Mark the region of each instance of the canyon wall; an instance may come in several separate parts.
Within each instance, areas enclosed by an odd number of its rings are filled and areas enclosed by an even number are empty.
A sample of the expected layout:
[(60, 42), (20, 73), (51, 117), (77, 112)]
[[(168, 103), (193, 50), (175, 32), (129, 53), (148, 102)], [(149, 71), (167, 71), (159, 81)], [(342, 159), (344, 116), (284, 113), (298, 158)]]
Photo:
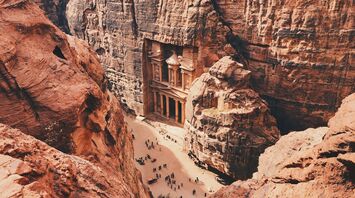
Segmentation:
[[(75, 155), (87, 160), (99, 167), (102, 174), (109, 175), (117, 182), (122, 184), (122, 191), (128, 191), (134, 197), (146, 197), (146, 192), (140, 180), (140, 174), (135, 168), (133, 161), (132, 135), (127, 131), (119, 103), (115, 96), (108, 91), (103, 69), (94, 51), (81, 41), (62, 32), (47, 19), (40, 8), (30, 1), (26, 0), (0, 1), (0, 122), (19, 129), (24, 133), (32, 136), (48, 144), (47, 148), (41, 147), (40, 152), (47, 149), (51, 146), (65, 153)], [(74, 196), (76, 189), (68, 189), (69, 196)], [(10, 152), (3, 141), (5, 155)], [(22, 135), (18, 135), (17, 139), (21, 139)], [(16, 153), (10, 156), (16, 158)], [(38, 152), (32, 155), (40, 155)], [(121, 186), (115, 186), (118, 190)], [(60, 153), (58, 150), (53, 153)], [(111, 183), (110, 187), (116, 183)]]
[(218, 1), (218, 6), (224, 18), (234, 33), (239, 35), (248, 41), (250, 54), (249, 68), (252, 72), (255, 89), (267, 99), (275, 116), (279, 121), (279, 127), (283, 130), (293, 129), (298, 130), (313, 126), (325, 124), (335, 111), (343, 98), (354, 91), (355, 78), (354, 65), (354, 2), (349, 0), (302, 1), (276, 0), (263, 0), (261, 1)]
[(254, 90), (250, 89), (250, 82), (251, 72), (245, 69), (245, 66), (233, 60), (230, 56), (222, 58), (211, 67), (209, 71), (194, 81), (189, 93), (186, 104), (186, 119), (185, 126), (186, 130), (185, 143), (186, 149), (190, 151), (198, 160), (206, 164), (216, 170), (235, 179), (243, 179), (250, 178), (252, 174), (256, 171), (259, 155), (263, 152), (265, 148), (273, 144), (279, 139), (280, 133), (277, 127), (275, 118), (271, 116), (270, 111), (267, 105)]
[(275, 145), (268, 148), (260, 157), (259, 161), (258, 172), (254, 173), (253, 178), (246, 181), (238, 181), (227, 187), (221, 189), (211, 197), (217, 198), (230, 197), (230, 198), (249, 197), (261, 198), (270, 197), (353, 197), (355, 190), (354, 185), (355, 179), (354, 175), (355, 161), (355, 124), (354, 120), (355, 116), (355, 93), (344, 99), (341, 106), (333, 118), (328, 122), (328, 127), (313, 128), (300, 132), (292, 132), (282, 137)]
[(147, 1), (135, 0), (116, 1), (92, 0), (71, 0), (67, 7), (67, 15), (71, 33), (87, 41), (98, 53), (110, 80), (110, 88), (119, 96), (123, 106), (139, 114), (144, 115), (147, 82), (145, 76), (144, 47), (146, 39), (183, 46), (193, 46), (198, 48), (198, 62), (201, 68), (201, 73), (225, 55), (236, 55), (252, 72), (252, 86), (269, 103), (272, 113), (277, 119), (279, 128), (283, 131), (297, 130), (324, 125), (333, 114), (343, 98), (354, 91), (354, 41), (354, 6), (351, 0), (296, 1), (282, 0), (263, 0), (259, 1), (245, 0), (227, 0), (223, 1), (207, 0), (170, 0), (166, 1), (160, 0)]
[(40, 8), (44, 10), (47, 17), (58, 27), (64, 32), (67, 33), (69, 33), (69, 28), (66, 16), (66, 7), (69, 0), (33, 0), (33, 2), (34, 2), (40, 6)]

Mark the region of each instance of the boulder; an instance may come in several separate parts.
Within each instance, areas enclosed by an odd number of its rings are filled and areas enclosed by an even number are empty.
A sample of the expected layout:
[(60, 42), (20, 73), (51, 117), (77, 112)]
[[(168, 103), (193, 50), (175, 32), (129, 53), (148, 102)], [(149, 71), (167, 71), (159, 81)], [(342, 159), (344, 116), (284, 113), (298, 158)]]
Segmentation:
[(192, 153), (201, 161), (222, 173), (236, 179), (245, 179), (251, 176), (256, 169), (259, 155), (263, 152), (265, 148), (275, 143), (278, 139), (280, 134), (276, 126), (276, 121), (271, 115), (266, 102), (253, 90), (249, 87), (250, 71), (245, 69), (243, 65), (233, 60), (230, 56), (223, 58), (212, 66), (209, 71), (194, 81), (187, 98), (185, 129), (186, 127), (185, 148)]

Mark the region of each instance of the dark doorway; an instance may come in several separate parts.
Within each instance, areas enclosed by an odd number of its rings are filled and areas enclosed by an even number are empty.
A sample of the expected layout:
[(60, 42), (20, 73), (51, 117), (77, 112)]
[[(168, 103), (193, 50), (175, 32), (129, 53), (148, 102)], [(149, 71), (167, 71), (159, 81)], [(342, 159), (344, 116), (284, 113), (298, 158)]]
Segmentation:
[(156, 111), (160, 113), (162, 112), (161, 105), (161, 100), (160, 95), (157, 91), (156, 96), (156, 100), (157, 98), (156, 103), (157, 103), (156, 106), (157, 107)]
[(176, 112), (175, 105), (175, 100), (171, 98), (169, 98), (169, 118), (174, 119), (175, 119)]
[(164, 60), (162, 67), (162, 81), (165, 82), (169, 82), (169, 76), (168, 72), (169, 73), (168, 65)]
[(178, 102), (178, 122), (181, 123), (182, 123), (182, 103), (180, 102)]
[(180, 67), (177, 71), (177, 87), (182, 87), (182, 76), (181, 69)]
[(166, 106), (167, 103), (166, 98), (167, 97), (163, 96), (163, 115), (167, 115), (167, 110), (166, 108), (167, 104)]

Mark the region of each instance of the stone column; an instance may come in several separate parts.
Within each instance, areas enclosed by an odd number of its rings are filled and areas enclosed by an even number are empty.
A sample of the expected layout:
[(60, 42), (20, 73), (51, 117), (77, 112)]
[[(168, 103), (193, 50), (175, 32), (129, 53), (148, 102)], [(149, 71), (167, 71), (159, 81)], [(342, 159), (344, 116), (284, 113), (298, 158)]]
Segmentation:
[(166, 116), (169, 120), (169, 97), (168, 96), (164, 96), (166, 97)]
[(163, 81), (162, 76), (162, 64), (160, 67), (159, 74), (160, 82), (162, 82)]
[(177, 82), (176, 71), (174, 67), (173, 66), (169, 66), (169, 82), (171, 86), (176, 86)]
[(175, 121), (178, 122), (179, 121), (178, 117), (179, 119), (179, 112), (178, 109), (179, 111), (178, 106), (178, 102), (179, 104), (178, 100), (175, 100)]
[(181, 123), (184, 124), (185, 120), (185, 102), (182, 102), (182, 111), (181, 112), (182, 116), (181, 114), (182, 120), (181, 118)]
[(160, 93), (160, 112), (163, 117), (163, 112), (164, 114), (163, 109), (163, 94)]
[(182, 90), (185, 90), (185, 74), (183, 69), (181, 70), (182, 76)]
[(177, 87), (177, 76), (178, 78), (177, 73), (177, 69), (175, 68), (173, 68), (174, 78), (174, 86)]
[(153, 99), (154, 107), (154, 112), (157, 112), (157, 92), (153, 92), (154, 96), (154, 101)]

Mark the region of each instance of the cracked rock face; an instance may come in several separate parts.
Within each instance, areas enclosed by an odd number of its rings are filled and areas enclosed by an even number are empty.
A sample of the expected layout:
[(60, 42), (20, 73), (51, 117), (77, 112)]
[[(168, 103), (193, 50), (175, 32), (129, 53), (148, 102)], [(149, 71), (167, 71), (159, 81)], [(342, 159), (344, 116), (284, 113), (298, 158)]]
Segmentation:
[(225, 174), (237, 179), (245, 179), (251, 176), (256, 169), (259, 155), (263, 152), (266, 147), (275, 143), (278, 139), (280, 134), (276, 126), (276, 121), (271, 115), (267, 105), (254, 90), (249, 87), (250, 71), (244, 69), (242, 65), (236, 62), (230, 57), (224, 57), (212, 66), (209, 71), (194, 81), (187, 99), (187, 107), (185, 128), (187, 132), (185, 139), (185, 147), (190, 151), (201, 161)]
[[(297, 130), (324, 125), (335, 112), (342, 99), (354, 91), (354, 53), (350, 49), (354, 48), (353, 39), (354, 34), (352, 4), (351, 0), (306, 1), (288, 1), (268, 0), (254, 1), (228, 0), (224, 1), (206, 0), (187, 1), (189, 0), (115, 1), (71, 0), (68, 5), (67, 13), (70, 29), (73, 34), (87, 41), (98, 53), (102, 62), (105, 67), (113, 89), (120, 96), (121, 102), (138, 114), (142, 114), (144, 89), (146, 85), (142, 60), (143, 54), (144, 39), (150, 39), (171, 44), (193, 46), (199, 49), (199, 64), (202, 70), (207, 71), (210, 66), (225, 55), (231, 55), (237, 52), (244, 54), (244, 49), (249, 52), (248, 69), (252, 72), (251, 81), (254, 88), (270, 105), (273, 115), (277, 118), (279, 127), (283, 131)], [(229, 36), (228, 32), (239, 36), (244, 42)]]
[(252, 179), (245, 181), (238, 181), (226, 188), (221, 189), (213, 197), (281, 197), (320, 197), (324, 196), (333, 197), (350, 197), (355, 194), (354, 181), (355, 155), (354, 151), (355, 139), (355, 93), (344, 99), (341, 106), (333, 118), (330, 119), (328, 126), (314, 129), (310, 129), (300, 132), (293, 132), (282, 137), (275, 145), (268, 148), (260, 157), (258, 171), (254, 174)]
[[(131, 134), (126, 130), (121, 109), (116, 98), (106, 89), (107, 82), (104, 76), (104, 72), (95, 54), (87, 45), (73, 37), (64, 34), (47, 19), (37, 5), (30, 1), (22, 0), (0, 1), (0, 122), (19, 129), (24, 133), (32, 136), (65, 153), (76, 155), (88, 160), (103, 170), (106, 174), (111, 175), (127, 186), (126, 190), (135, 196), (145, 197), (145, 191), (140, 180), (140, 174), (135, 168), (133, 162), (133, 150)], [(69, 196), (75, 191), (69, 190)]]

